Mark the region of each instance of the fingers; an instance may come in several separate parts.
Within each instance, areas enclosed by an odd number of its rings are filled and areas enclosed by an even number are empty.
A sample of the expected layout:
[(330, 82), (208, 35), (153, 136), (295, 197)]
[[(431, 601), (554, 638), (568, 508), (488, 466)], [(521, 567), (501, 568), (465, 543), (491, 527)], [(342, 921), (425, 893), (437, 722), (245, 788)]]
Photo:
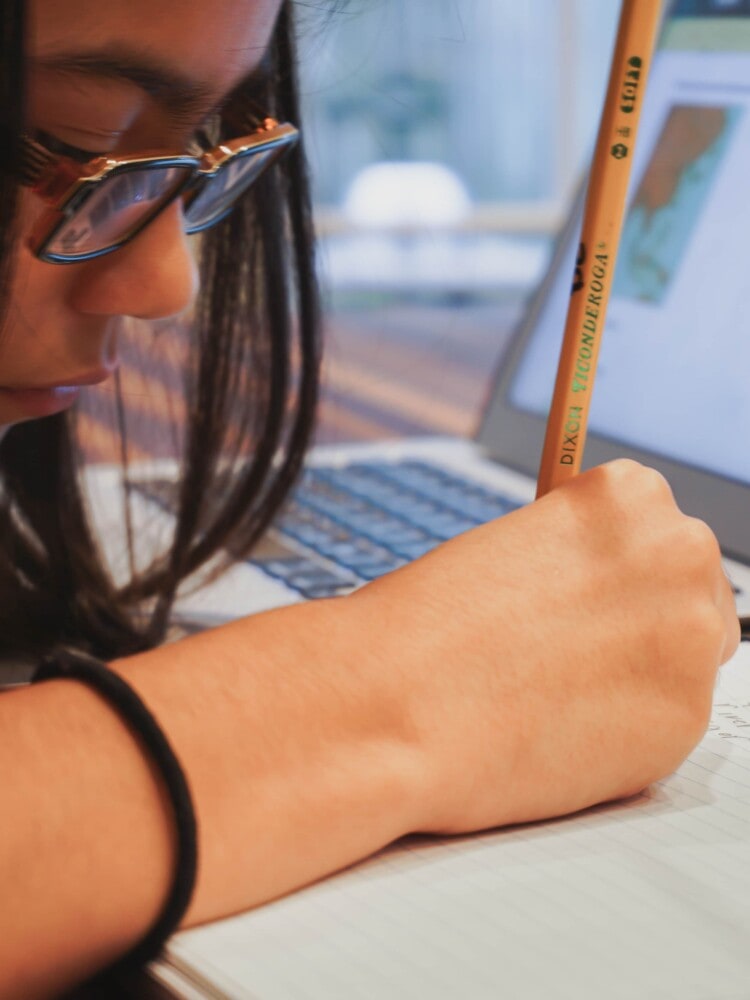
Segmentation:
[[(686, 581), (690, 587), (690, 598), (695, 616), (703, 622), (708, 643), (715, 641), (719, 658), (716, 668), (733, 656), (740, 641), (740, 630), (733, 590), (724, 570), (719, 543), (710, 527), (703, 520), (683, 514), (677, 504), (668, 480), (659, 472), (628, 459), (619, 459), (598, 468), (606, 478), (608, 489), (633, 509), (642, 511), (643, 530), (657, 529), (667, 545), (662, 557), (681, 578), (675, 580), (676, 585)], [(657, 555), (653, 549), (649, 558), (654, 559)]]

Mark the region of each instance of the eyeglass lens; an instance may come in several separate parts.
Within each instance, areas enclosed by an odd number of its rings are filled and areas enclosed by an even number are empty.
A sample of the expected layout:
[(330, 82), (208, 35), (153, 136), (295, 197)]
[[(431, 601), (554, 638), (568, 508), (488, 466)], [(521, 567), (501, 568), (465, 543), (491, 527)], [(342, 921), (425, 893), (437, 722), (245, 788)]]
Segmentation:
[(193, 233), (220, 220), (231, 208), (236, 199), (249, 187), (278, 154), (278, 149), (270, 148), (253, 151), (234, 158), (213, 175), (203, 180), (195, 195), (188, 199), (185, 209), (186, 230)]
[[(45, 254), (54, 259), (73, 261), (118, 247), (145, 224), (182, 189), (193, 172), (189, 165), (135, 165), (97, 182), (88, 196), (60, 226), (44, 249)], [(275, 143), (272, 147), (250, 150), (235, 156), (213, 174), (201, 177), (193, 191), (189, 185), (184, 208), (186, 232), (197, 232), (217, 222), (227, 214), (236, 200), (278, 155), (279, 149)]]
[(48, 254), (68, 258), (83, 257), (121, 244), (182, 187), (191, 173), (190, 166), (137, 167), (101, 180), (83, 203), (57, 231), (45, 250)]

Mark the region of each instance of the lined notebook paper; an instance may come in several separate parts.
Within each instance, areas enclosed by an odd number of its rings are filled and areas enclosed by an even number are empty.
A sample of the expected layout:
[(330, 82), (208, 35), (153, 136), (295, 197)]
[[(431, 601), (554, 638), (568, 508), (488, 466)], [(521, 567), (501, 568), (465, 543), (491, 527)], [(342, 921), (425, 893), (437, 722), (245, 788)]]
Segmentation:
[(750, 652), (746, 647), (720, 675), (710, 733), (677, 773), (634, 799), (561, 820), (460, 838), (410, 837), (366, 862), (310, 888), (241, 916), (177, 935), (154, 974), (171, 983), (175, 996), (267, 1000), (412, 1000), (485, 1000), (583, 1000), (746, 1000), (750, 995)]

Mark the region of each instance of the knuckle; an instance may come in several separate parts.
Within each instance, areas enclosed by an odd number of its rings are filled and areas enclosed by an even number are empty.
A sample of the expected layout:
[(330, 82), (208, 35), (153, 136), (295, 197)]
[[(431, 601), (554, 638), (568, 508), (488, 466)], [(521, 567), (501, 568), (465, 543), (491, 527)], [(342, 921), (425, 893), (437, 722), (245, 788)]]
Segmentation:
[(683, 519), (681, 535), (681, 544), (684, 552), (693, 557), (701, 565), (721, 562), (721, 556), (719, 544), (714, 533), (705, 521), (698, 518), (685, 516)]
[(632, 483), (637, 480), (639, 464), (629, 459), (618, 459), (590, 469), (578, 481), (582, 487), (585, 482), (593, 489), (598, 500), (608, 503), (619, 503), (632, 492)]
[(640, 493), (668, 498), (672, 498), (672, 491), (667, 479), (662, 473), (655, 469), (628, 458), (619, 458), (602, 467), (606, 471), (614, 486), (618, 488), (629, 488)]
[(710, 645), (720, 645), (726, 631), (726, 622), (719, 608), (709, 599), (705, 598), (696, 600), (690, 610), (689, 617), (690, 630), (695, 638), (700, 637), (708, 641)]
[(634, 460), (627, 458), (618, 458), (607, 463), (599, 467), (602, 472), (615, 481), (621, 481), (630, 479), (636, 477), (645, 467)]
[(689, 617), (683, 624), (683, 647), (687, 659), (692, 665), (686, 677), (691, 677), (698, 693), (712, 692), (718, 668), (731, 654), (733, 638), (737, 631), (734, 619), (726, 615), (710, 600), (693, 602), (689, 612)]
[(673, 500), (673, 495), (671, 487), (666, 477), (659, 471), (651, 467), (643, 466), (641, 473), (641, 480), (645, 489), (651, 495), (671, 501)]

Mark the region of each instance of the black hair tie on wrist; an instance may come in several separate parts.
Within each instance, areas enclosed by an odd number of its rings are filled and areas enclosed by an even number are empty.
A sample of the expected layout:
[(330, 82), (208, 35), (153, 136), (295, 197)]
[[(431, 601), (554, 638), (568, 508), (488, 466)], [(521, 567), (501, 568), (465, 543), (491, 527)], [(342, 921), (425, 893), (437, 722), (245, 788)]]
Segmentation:
[(180, 764), (159, 724), (133, 688), (99, 659), (75, 649), (64, 647), (43, 658), (35, 673), (31, 683), (65, 678), (78, 680), (97, 690), (117, 711), (137, 735), (161, 773), (173, 809), (177, 835), (177, 856), (172, 887), (158, 918), (142, 939), (122, 957), (98, 975), (86, 987), (95, 988), (139, 969), (159, 953), (168, 937), (176, 930), (189, 904), (195, 884), (197, 861), (197, 833), (195, 815), (189, 788)]

